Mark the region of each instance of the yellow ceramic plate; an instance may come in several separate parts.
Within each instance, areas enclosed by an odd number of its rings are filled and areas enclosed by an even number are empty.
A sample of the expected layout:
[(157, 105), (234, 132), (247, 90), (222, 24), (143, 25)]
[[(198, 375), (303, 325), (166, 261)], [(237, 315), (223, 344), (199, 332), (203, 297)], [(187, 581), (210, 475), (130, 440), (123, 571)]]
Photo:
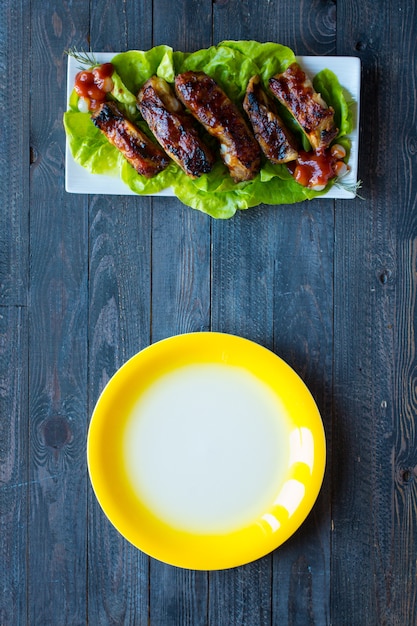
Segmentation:
[(252, 341), (221, 333), (192, 333), (172, 337), (154, 344), (134, 356), (111, 379), (99, 399), (93, 414), (88, 435), (88, 465), (93, 488), (104, 513), (123, 536), (140, 550), (166, 563), (185, 568), (205, 570), (232, 568), (262, 557), (286, 541), (302, 523), (312, 508), (321, 487), (325, 465), (325, 440), (322, 422), (313, 398), (297, 374), (275, 354)]

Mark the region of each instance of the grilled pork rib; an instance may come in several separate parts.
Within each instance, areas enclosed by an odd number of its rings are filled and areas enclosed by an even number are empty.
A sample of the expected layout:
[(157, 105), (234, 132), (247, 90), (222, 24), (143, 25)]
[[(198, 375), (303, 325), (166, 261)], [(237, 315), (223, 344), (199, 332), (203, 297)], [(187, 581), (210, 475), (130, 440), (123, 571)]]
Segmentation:
[(248, 84), (243, 104), (245, 110), (251, 123), (256, 138), (264, 154), (271, 162), (276, 164), (289, 162), (295, 160), (298, 155), (295, 138), (285, 126), (278, 113), (273, 99), (266, 93), (261, 84), (260, 77), (257, 75), (251, 78)]
[(283, 73), (270, 78), (269, 85), (272, 92), (277, 98), (291, 113), (300, 125), (307, 137), (313, 149), (317, 150), (326, 148), (337, 135), (338, 131), (334, 123), (334, 109), (328, 106), (321, 96), (315, 91), (311, 81), (297, 63), (293, 63)]
[(214, 158), (210, 150), (199, 137), (193, 118), (185, 112), (183, 105), (179, 102), (168, 83), (162, 78), (153, 75), (143, 86), (140, 90), (137, 97), (137, 104), (140, 111), (155, 137), (166, 152), (183, 170), (190, 178), (196, 178), (211, 170), (214, 162)]
[(115, 146), (138, 173), (147, 178), (151, 178), (168, 166), (169, 160), (163, 151), (139, 129), (133, 124), (125, 118), (114, 102), (104, 102), (91, 116), (93, 122), (107, 138), (111, 144)]
[(177, 76), (175, 80), (175, 87), (178, 97), (205, 129), (220, 142), (220, 155), (229, 170), (231, 176), (235, 182), (251, 180), (258, 173), (260, 166), (260, 148), (244, 119), (236, 106), (212, 78), (203, 72), (195, 72), (189, 71)]

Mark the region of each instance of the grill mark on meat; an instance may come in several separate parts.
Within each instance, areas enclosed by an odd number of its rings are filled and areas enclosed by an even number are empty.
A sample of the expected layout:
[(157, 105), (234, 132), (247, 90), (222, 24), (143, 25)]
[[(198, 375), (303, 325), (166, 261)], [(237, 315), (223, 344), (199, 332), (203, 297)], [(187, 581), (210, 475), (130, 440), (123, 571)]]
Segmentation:
[(108, 141), (118, 149), (137, 172), (147, 178), (151, 178), (167, 167), (169, 160), (161, 148), (157, 145), (132, 123), (126, 119), (114, 102), (105, 102), (92, 114), (91, 118), (96, 127), (107, 137)]
[(214, 161), (214, 157), (209, 149), (203, 142), (199, 136), (192, 117), (186, 112), (183, 106), (178, 100), (167, 82), (159, 77), (153, 75), (143, 86), (140, 90), (137, 97), (137, 105), (148, 126), (162, 147), (167, 153), (183, 170), (190, 178), (196, 178), (211, 171)]
[(290, 162), (297, 158), (298, 153), (295, 139), (292, 134), (285, 126), (277, 111), (275, 103), (271, 97), (270, 98), (261, 85), (260, 77), (257, 75), (251, 78), (248, 84), (243, 104), (245, 110), (251, 123), (255, 137), (266, 157), (273, 163), (277, 164)]
[(328, 106), (321, 96), (315, 91), (311, 81), (297, 63), (293, 63), (282, 73), (269, 79), (269, 87), (276, 98), (287, 108), (297, 121), (306, 135), (313, 149), (317, 150), (326, 148), (337, 135), (338, 131), (334, 123), (334, 109)]
[(261, 151), (259, 146), (238, 108), (228, 97), (215, 81), (203, 72), (195, 72), (189, 71), (177, 76), (175, 80), (175, 88), (178, 97), (191, 113), (205, 128), (208, 132), (220, 142), (220, 155), (229, 170), (231, 177), (236, 182), (252, 180), (259, 171)]

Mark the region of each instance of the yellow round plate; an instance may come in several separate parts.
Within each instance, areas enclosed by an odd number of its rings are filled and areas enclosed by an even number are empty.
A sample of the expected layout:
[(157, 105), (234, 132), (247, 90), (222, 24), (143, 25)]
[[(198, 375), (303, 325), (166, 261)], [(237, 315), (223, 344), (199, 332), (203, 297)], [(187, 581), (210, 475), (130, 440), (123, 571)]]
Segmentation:
[(203, 332), (175, 336), (151, 345), (130, 359), (111, 379), (98, 400), (89, 429), (87, 451), (89, 472), (95, 494), (105, 514), (120, 533), (135, 546), (152, 557), (178, 567), (203, 570), (223, 569), (242, 565), (266, 555), (287, 540), (298, 528), (311, 510), (322, 484), (326, 455), (324, 430), (316, 404), (303, 382), (289, 366), (269, 350), (249, 340), (228, 334)]

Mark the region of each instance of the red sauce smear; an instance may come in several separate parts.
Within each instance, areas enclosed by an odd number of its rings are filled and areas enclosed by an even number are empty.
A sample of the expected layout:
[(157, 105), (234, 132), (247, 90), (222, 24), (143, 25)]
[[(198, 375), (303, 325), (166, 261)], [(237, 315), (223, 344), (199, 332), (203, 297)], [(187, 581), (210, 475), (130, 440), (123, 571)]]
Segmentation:
[(82, 70), (78, 72), (75, 78), (75, 90), (78, 95), (87, 101), (89, 110), (94, 111), (106, 100), (107, 93), (113, 88), (113, 81), (110, 79), (114, 71), (114, 66), (110, 63), (105, 63), (90, 70)]
[(326, 186), (329, 180), (335, 177), (336, 173), (334, 169), (334, 166), (338, 159), (332, 156), (329, 150), (320, 150), (322, 151), (310, 152), (300, 151), (297, 160), (291, 165), (290, 169), (296, 181), (303, 186), (312, 188), (322, 186)]

